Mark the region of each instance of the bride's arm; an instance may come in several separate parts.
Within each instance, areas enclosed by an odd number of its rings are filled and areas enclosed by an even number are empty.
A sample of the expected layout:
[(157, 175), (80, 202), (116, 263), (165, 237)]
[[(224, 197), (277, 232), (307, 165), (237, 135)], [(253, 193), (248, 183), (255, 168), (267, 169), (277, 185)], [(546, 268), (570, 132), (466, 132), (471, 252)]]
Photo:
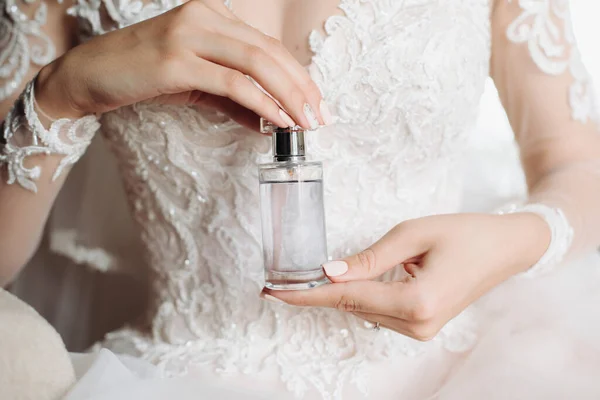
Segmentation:
[(493, 44), (491, 66), (491, 74), (498, 89), (521, 151), (521, 157), (529, 188), (528, 205), (512, 207), (512, 211), (526, 210), (535, 212), (545, 218), (552, 230), (552, 242), (545, 256), (530, 272), (541, 271), (556, 264), (565, 256), (573, 256), (600, 246), (600, 130), (598, 126), (598, 104), (594, 101), (592, 81), (583, 65), (576, 45), (567, 1), (559, 0), (535, 1), (511, 0), (497, 0), (492, 17)]
[[(67, 18), (66, 9), (69, 5), (69, 1), (63, 2), (34, 3), (20, 2), (10, 8), (3, 5), (0, 16), (0, 32), (3, 37), (0, 46), (0, 67), (5, 73), (0, 75), (0, 118), (4, 119), (0, 136), (0, 165), (6, 164), (7, 168), (2, 167), (0, 183), (0, 259), (0, 287), (8, 281), (21, 266), (25, 264), (37, 247), (43, 227), (55, 198), (63, 183), (66, 173), (61, 174), (54, 182), (52, 176), (65, 156), (54, 153), (49, 155), (33, 154), (21, 161), (18, 149), (30, 144), (34, 136), (24, 117), (23, 98), (15, 102), (27, 83), (36, 75), (42, 66), (69, 49), (73, 40), (72, 25)], [(31, 186), (33, 179), (25, 173), (25, 168), (39, 167), (40, 175), (35, 181), (37, 196), (19, 185), (6, 183), (14, 178), (20, 183)], [(51, 125), (49, 121), (40, 116), (41, 122), (47, 127)], [(38, 149), (46, 148), (51, 151), (50, 147), (39, 144)], [(36, 118), (33, 111), (29, 119)], [(12, 138), (5, 139), (6, 132)], [(44, 8), (48, 12), (44, 18)]]

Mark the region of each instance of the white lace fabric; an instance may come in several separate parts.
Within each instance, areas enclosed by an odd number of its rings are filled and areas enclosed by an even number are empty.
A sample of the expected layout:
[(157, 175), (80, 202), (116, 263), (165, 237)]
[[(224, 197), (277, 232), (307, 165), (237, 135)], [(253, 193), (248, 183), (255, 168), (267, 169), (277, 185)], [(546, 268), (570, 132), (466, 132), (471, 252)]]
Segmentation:
[(34, 90), (34, 84), (32, 80), (26, 87), (20, 98), (4, 120), (3, 133), (5, 141), (0, 158), (0, 162), (6, 165), (8, 172), (8, 184), (17, 183), (26, 189), (37, 192), (35, 181), (39, 179), (41, 174), (41, 167), (37, 165), (30, 167), (25, 166), (26, 158), (38, 155), (58, 155), (63, 156), (52, 177), (53, 182), (62, 174), (65, 168), (76, 163), (86, 150), (99, 126), (97, 117), (93, 115), (74, 120), (66, 119), (60, 119), (52, 122), (50, 128), (46, 129), (42, 124), (35, 109)]
[[(582, 249), (600, 243), (594, 224), (600, 181), (595, 175), (593, 155), (582, 160), (580, 152), (568, 152), (570, 157), (540, 161), (534, 156), (549, 147), (556, 156), (553, 143), (586, 141), (589, 150), (595, 147), (592, 119), (594, 106), (587, 76), (578, 61), (560, 0), (503, 1), (494, 8), (488, 0), (437, 1), (431, 0), (341, 0), (340, 7), (344, 14), (328, 18), (324, 34), (311, 33), (310, 43), (315, 55), (308, 69), (339, 121), (308, 138), (308, 154), (324, 162), (328, 243), (333, 259), (364, 249), (398, 222), (427, 215), (455, 212), (461, 203), (461, 159), (475, 121), (492, 54), (492, 75), (495, 80), (520, 143), (531, 188), (530, 202), (544, 206), (527, 205), (521, 210), (544, 214), (553, 232), (551, 247), (541, 261), (546, 271), (568, 252), (571, 240)], [(375, 333), (352, 316), (332, 310), (302, 309), (265, 303), (257, 297), (263, 285), (256, 164), (269, 158), (269, 140), (246, 131), (221, 116), (191, 108), (138, 104), (105, 114), (101, 131), (116, 155), (129, 204), (144, 246), (144, 256), (153, 272), (155, 299), (150, 334), (128, 328), (109, 334), (104, 345), (145, 358), (160, 366), (168, 374), (214, 371), (261, 374), (275, 369), (276, 379), (298, 398), (344, 399), (349, 387), (366, 396), (373, 374), (394, 382), (399, 371), (385, 366), (440, 348), (452, 353), (465, 351), (475, 342), (478, 329), (470, 309), (448, 324), (434, 342), (425, 344), (388, 332)], [(139, 1), (81, 0), (68, 12), (80, 19), (84, 39), (155, 16), (177, 4), (169, 0)]]
[[(0, 4), (2, 17), (0, 19), (0, 48), (0, 101), (7, 99), (21, 87), (31, 66), (42, 67), (52, 61), (56, 55), (55, 47), (49, 37), (42, 29), (47, 20), (47, 3), (41, 0), (35, 10), (32, 19), (22, 10), (18, 0), (7, 0)], [(39, 3), (34, 1), (25, 1), (26, 4)]]

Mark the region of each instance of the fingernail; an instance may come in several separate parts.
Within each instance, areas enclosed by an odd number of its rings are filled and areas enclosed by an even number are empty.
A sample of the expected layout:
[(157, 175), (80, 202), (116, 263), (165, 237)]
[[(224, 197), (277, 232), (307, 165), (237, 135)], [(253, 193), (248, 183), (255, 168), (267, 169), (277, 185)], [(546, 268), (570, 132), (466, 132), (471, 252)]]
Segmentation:
[(292, 127), (296, 125), (296, 124), (288, 114), (281, 109), (279, 109), (279, 114), (284, 122), (286, 123), (288, 127)]
[(275, 297), (268, 294), (263, 294), (261, 297), (265, 300), (269, 301), (274, 303), (285, 304), (285, 302)]
[(328, 276), (334, 277), (339, 276), (345, 274), (348, 270), (348, 265), (346, 262), (342, 261), (334, 261), (323, 264), (322, 266)]
[(321, 100), (320, 105), (320, 111), (323, 121), (325, 125), (329, 125), (333, 124), (333, 118), (331, 113), (327, 104), (324, 100)]
[(319, 127), (319, 123), (313, 110), (309, 104), (305, 103), (303, 107), (303, 112), (307, 119), (311, 129), (315, 130)]

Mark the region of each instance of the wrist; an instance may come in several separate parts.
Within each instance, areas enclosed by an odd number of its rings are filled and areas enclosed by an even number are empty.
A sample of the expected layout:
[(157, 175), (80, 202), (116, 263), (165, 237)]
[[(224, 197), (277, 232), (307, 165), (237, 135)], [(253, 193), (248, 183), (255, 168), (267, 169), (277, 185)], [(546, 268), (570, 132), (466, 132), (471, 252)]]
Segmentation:
[(45, 119), (55, 120), (63, 118), (72, 119), (79, 119), (94, 112), (84, 110), (79, 107), (71, 100), (73, 96), (70, 94), (68, 85), (64, 83), (65, 79), (63, 77), (59, 63), (56, 61), (43, 67), (38, 74), (35, 80), (35, 100)]
[(525, 272), (535, 265), (541, 260), (548, 250), (552, 241), (552, 231), (547, 221), (538, 214), (524, 210), (524, 211), (509, 215), (503, 217), (511, 219), (514, 226), (515, 238), (517, 239), (515, 244), (520, 249), (521, 259), (517, 266), (517, 273)]
[[(512, 241), (513, 245), (520, 250), (516, 252), (524, 257), (527, 262), (520, 262), (519, 265), (525, 265), (525, 270), (520, 269), (524, 276), (533, 277), (546, 273), (561, 263), (570, 252), (574, 235), (574, 231), (568, 219), (562, 210), (540, 203), (531, 203), (523, 205), (512, 203), (496, 211), (505, 218), (512, 216), (514, 220), (518, 221), (518, 225), (511, 232), (517, 239)], [(548, 246), (542, 246), (547, 240), (548, 230), (550, 238)], [(539, 258), (540, 246), (546, 249)], [(535, 216), (543, 221), (543, 225), (536, 221)], [(524, 227), (525, 221), (529, 221)]]

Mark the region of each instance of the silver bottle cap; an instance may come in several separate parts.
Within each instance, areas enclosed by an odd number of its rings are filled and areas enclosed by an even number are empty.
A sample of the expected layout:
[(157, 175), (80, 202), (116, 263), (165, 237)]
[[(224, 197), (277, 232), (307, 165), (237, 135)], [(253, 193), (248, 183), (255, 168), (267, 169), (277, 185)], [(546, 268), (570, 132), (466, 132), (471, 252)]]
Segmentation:
[(284, 161), (298, 159), (304, 159), (305, 155), (305, 142), (304, 135), (305, 129), (299, 126), (285, 128), (281, 128), (276, 125), (261, 118), (261, 133), (272, 135), (272, 142), (273, 156), (276, 161)]

